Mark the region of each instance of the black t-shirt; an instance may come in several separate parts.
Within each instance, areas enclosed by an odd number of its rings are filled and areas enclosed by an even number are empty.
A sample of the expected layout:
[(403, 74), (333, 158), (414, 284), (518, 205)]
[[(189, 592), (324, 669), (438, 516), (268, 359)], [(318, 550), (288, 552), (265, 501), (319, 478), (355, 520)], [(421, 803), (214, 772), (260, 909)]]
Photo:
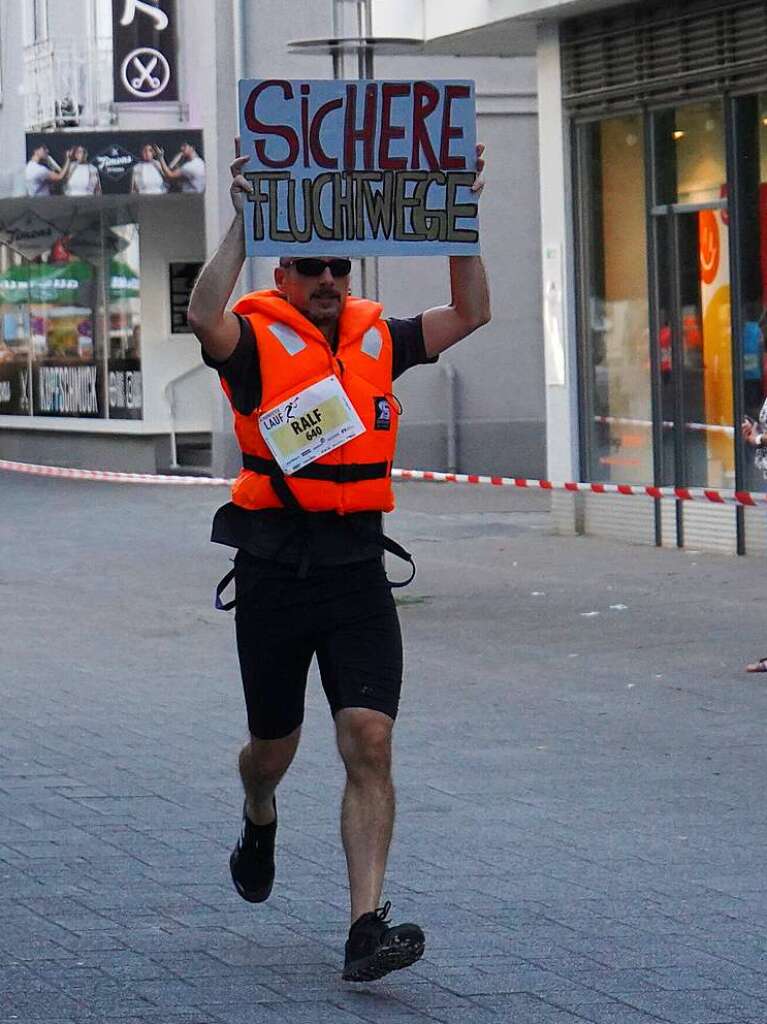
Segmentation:
[[(245, 551), (253, 556), (296, 565), (307, 562), (318, 566), (341, 565), (381, 556), (382, 517), (380, 512), (362, 512), (341, 516), (333, 512), (308, 513), (282, 509), (247, 510), (230, 502), (219, 508), (214, 517), (211, 541)], [(241, 331), (237, 346), (225, 362), (217, 362), (203, 351), (203, 362), (216, 370), (229, 386), (235, 406), (240, 413), (249, 415), (259, 406), (261, 398), (261, 378), (258, 353), (250, 323), (241, 317)], [(421, 319), (419, 315), (404, 319), (388, 318), (386, 322), (391, 333), (393, 350), (393, 380), (413, 366), (436, 362), (438, 357), (428, 358), (425, 349)]]

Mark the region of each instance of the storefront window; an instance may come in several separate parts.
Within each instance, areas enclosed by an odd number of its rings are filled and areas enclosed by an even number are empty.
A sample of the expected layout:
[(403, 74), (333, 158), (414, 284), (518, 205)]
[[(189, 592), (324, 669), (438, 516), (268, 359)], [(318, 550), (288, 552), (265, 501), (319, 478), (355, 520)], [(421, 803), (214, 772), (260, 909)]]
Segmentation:
[(84, 215), (67, 214), (67, 224), (54, 224), (28, 213), (4, 231), (16, 244), (0, 243), (0, 415), (94, 418), (142, 418), (138, 225), (121, 223), (113, 210)]
[[(742, 413), (761, 423), (761, 431), (767, 430), (767, 360), (765, 356), (765, 339), (767, 329), (767, 94), (740, 97), (735, 104), (735, 127), (737, 139), (739, 185), (740, 227), (736, 257), (738, 262), (740, 282), (740, 318), (742, 370)], [(749, 491), (767, 491), (767, 453), (743, 445), (744, 485)]]
[(647, 483), (653, 480), (650, 359), (649, 350), (645, 188), (642, 121), (638, 115), (601, 121), (580, 128), (582, 270), (584, 274), (581, 314), (583, 335), (585, 470), (592, 481)]
[(28, 299), (32, 274), (30, 262), (24, 259), (21, 254), (5, 245), (0, 245), (0, 414), (7, 414), (27, 416), (32, 415), (31, 392), (31, 374), (32, 344), (30, 307)]
[(683, 204), (699, 204), (723, 198), (726, 179), (725, 137), (723, 108), (720, 100), (685, 105), (656, 114), (654, 119), (656, 160), (655, 205), (678, 203)]
[(101, 386), (100, 363), (94, 319), (99, 260), (92, 262), (71, 248), (75, 237), (62, 236), (31, 268), (40, 282), (39, 289), (30, 289), (30, 309), (32, 344), (33, 414), (39, 416), (70, 416), (98, 418), (103, 415), (103, 404), (100, 400)]
[(108, 294), (108, 328), (109, 344), (108, 367), (109, 418), (140, 419), (142, 414), (141, 333), (140, 300), (139, 233), (138, 224), (116, 224), (110, 230), (110, 248), (115, 250), (109, 259)]
[(686, 105), (652, 115), (655, 159), (655, 204), (652, 210), (657, 289), (656, 301), (657, 319), (653, 332), (660, 375), (660, 416), (663, 441), (660, 462), (660, 483), (693, 486), (732, 487), (735, 483), (733, 384), (730, 264), (730, 220), (728, 212), (724, 117), (721, 101)]

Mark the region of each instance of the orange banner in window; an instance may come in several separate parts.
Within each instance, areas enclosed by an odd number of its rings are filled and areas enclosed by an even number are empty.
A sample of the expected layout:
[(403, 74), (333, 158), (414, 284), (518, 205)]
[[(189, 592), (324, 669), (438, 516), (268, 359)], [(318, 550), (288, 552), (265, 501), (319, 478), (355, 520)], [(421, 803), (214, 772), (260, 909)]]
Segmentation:
[[(722, 211), (704, 210), (699, 212), (699, 260), (701, 292), (705, 423), (716, 425), (731, 425), (733, 421), (733, 391), (728, 226), (722, 215)], [(734, 450), (732, 438), (721, 434), (707, 434), (708, 484), (721, 487), (734, 473)]]
[(699, 253), (700, 277), (703, 284), (712, 285), (717, 277), (721, 259), (721, 239), (719, 225), (716, 212), (711, 210), (702, 210), (699, 215)]

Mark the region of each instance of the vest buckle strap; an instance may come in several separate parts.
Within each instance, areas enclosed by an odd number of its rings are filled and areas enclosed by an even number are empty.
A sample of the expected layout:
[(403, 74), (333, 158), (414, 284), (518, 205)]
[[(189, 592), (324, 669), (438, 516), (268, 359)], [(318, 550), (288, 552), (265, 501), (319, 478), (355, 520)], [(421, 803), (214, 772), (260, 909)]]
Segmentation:
[(232, 569), (220, 580), (216, 587), (215, 596), (215, 607), (217, 610), (228, 611), (235, 607), (236, 603), (236, 598), (226, 602), (223, 601), (223, 593), (234, 578), (236, 570)]
[(355, 521), (347, 519), (347, 524), (356, 534), (364, 539), (373, 540), (383, 548), (383, 550), (410, 564), (410, 575), (407, 579), (399, 581), (390, 580), (387, 575), (387, 581), (390, 587), (394, 589), (407, 586), (414, 580), (416, 573), (415, 561), (411, 553), (391, 538), (384, 534), (371, 535), (368, 530), (361, 528)]
[[(388, 461), (371, 463), (328, 464), (312, 463), (290, 474), (290, 478), (314, 480), (339, 484), (347, 484), (388, 478), (391, 474), (391, 467)], [(275, 461), (243, 452), (243, 468), (274, 478), (283, 476), (282, 472)]]

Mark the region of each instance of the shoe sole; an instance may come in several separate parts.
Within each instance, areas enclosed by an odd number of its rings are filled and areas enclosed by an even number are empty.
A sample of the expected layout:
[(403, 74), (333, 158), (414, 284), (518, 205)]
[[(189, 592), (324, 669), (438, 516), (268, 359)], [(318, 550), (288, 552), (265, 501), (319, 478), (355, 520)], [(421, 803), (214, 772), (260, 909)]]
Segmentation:
[(414, 944), (400, 943), (382, 947), (369, 956), (345, 966), (342, 976), (343, 980), (354, 982), (365, 982), (378, 980), (393, 971), (405, 968), (412, 965), (422, 957), (426, 943), (422, 941)]
[(261, 903), (266, 901), (269, 897), (273, 888), (274, 878), (269, 882), (267, 886), (252, 890), (248, 890), (236, 879), (234, 866), (236, 850), (230, 857), (230, 872), (235, 889), (242, 899), (250, 903)]

